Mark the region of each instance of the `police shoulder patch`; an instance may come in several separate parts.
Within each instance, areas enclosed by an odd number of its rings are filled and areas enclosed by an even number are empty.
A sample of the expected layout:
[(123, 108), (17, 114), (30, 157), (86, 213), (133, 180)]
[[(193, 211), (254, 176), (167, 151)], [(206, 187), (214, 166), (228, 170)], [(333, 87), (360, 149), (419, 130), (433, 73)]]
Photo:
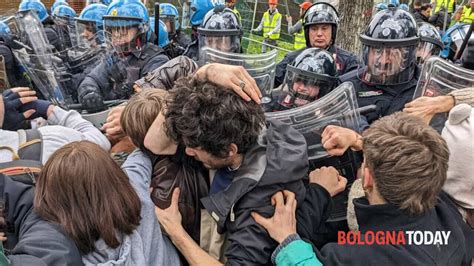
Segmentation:
[(364, 91), (358, 92), (358, 97), (364, 98), (365, 97), (369, 97), (378, 96), (383, 94), (383, 91), (381, 90), (377, 90), (375, 91)]

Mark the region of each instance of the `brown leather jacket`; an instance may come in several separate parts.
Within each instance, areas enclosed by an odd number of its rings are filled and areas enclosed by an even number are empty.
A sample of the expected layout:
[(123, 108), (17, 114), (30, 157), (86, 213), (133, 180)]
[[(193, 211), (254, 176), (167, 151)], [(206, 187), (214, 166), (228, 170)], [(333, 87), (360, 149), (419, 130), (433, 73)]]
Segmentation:
[(168, 208), (171, 203), (171, 199), (174, 188), (180, 187), (179, 206), (180, 212), (183, 218), (182, 223), (184, 228), (189, 235), (198, 243), (200, 242), (201, 214), (201, 208), (200, 198), (208, 196), (209, 186), (209, 171), (203, 167), (201, 163), (186, 155), (184, 151), (184, 146), (179, 145), (175, 155), (167, 156), (163, 156), (159, 155), (152, 158), (153, 170), (151, 184), (152, 189), (151, 198), (155, 205), (162, 209)]

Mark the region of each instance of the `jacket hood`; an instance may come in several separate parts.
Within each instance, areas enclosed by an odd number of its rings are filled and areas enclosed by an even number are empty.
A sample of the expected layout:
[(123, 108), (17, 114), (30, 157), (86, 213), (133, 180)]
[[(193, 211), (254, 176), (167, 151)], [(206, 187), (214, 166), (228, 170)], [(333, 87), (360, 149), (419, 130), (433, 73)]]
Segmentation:
[(123, 235), (119, 236), (121, 244), (116, 248), (111, 248), (105, 243), (103, 239), (99, 239), (95, 244), (96, 250), (86, 255), (82, 256), (82, 260), (85, 265), (145, 265), (146, 263), (145, 259), (143, 255), (143, 244), (139, 235), (137, 231), (135, 231), (130, 235)]
[(245, 154), (243, 162), (239, 169), (234, 174), (231, 185), (224, 190), (202, 199), (201, 202), (211, 215), (217, 222), (220, 228), (224, 228), (225, 221), (229, 213), (237, 201), (248, 192), (257, 187), (288, 183), (301, 180), (308, 174), (308, 164), (307, 145), (304, 136), (290, 125), (277, 120), (267, 119), (267, 126), (260, 135), (256, 144)]

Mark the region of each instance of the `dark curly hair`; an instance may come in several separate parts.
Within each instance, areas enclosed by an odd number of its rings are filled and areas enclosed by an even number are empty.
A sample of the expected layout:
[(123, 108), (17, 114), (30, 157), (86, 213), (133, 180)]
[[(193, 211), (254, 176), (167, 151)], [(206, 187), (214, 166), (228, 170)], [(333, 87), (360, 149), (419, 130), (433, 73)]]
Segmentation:
[(245, 153), (251, 146), (255, 144), (265, 122), (264, 114), (262, 108), (255, 101), (247, 102), (242, 99), (236, 94), (230, 90), (218, 87), (209, 83), (202, 83), (197, 81), (191, 77), (185, 77), (177, 81), (166, 102), (167, 106), (165, 128), (167, 135), (174, 140), (192, 148), (200, 147), (204, 150), (217, 157), (222, 158), (227, 158), (231, 142), (238, 146), (238, 153)]

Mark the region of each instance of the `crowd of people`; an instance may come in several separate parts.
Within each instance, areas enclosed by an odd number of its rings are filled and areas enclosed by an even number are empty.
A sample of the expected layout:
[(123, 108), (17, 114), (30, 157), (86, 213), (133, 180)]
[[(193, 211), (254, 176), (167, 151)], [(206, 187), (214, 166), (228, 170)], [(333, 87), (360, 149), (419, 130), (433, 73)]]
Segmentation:
[(338, 46), (339, 8), (328, 1), (301, 2), (299, 20), (293, 24), (291, 16), (286, 16), (289, 34), (294, 34), (294, 49), (279, 62), (268, 63), (267, 47), (275, 48), (280, 35), (282, 14), (278, 12), (276, 0), (271, 0), (259, 26), (251, 31), (263, 33), (262, 55), (245, 55), (242, 45), (242, 18), (234, 0), (221, 4), (208, 0), (191, 0), (188, 17), (192, 36), (187, 36), (176, 6), (161, 2), (159, 15), (153, 16), (140, 0), (118, 0), (89, 3), (78, 16), (65, 0), (57, 0), (49, 11), (40, 0), (23, 0), (16, 12), (0, 20), (0, 52), (4, 68), (0, 70), (0, 265), (432, 265), (474, 265), (474, 37), (469, 37), (474, 27), (471, 11), (474, 0), (462, 7), (458, 22), (438, 24), (443, 12), (453, 15), (460, 9), (453, 1), (415, 2), (412, 10), (396, 1), (374, 5), (371, 21), (358, 36), (362, 47), (359, 56)]

